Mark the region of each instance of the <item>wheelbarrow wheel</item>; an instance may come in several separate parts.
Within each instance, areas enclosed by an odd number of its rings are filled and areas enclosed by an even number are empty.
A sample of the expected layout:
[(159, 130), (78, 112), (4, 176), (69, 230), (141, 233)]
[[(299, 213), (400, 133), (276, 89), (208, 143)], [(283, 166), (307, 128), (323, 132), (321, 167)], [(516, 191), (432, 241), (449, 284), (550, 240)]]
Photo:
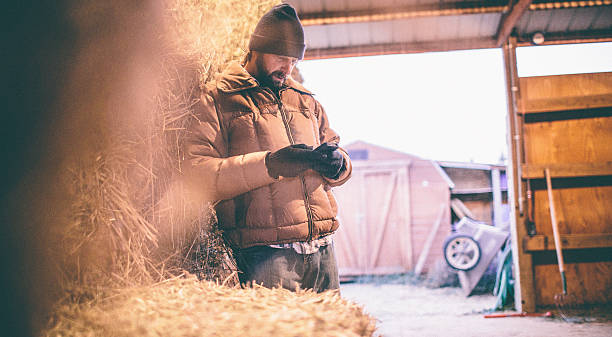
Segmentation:
[(447, 264), (455, 270), (466, 271), (473, 269), (478, 263), (481, 257), (481, 248), (477, 241), (471, 236), (463, 234), (455, 234), (446, 239), (444, 246), (444, 256)]

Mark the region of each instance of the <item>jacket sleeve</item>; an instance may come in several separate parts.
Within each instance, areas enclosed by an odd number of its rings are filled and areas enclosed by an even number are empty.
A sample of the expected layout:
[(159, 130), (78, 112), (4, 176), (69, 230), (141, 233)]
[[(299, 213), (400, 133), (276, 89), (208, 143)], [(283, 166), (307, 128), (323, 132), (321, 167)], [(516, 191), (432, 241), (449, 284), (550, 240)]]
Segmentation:
[(230, 199), (252, 190), (277, 181), (269, 175), (265, 163), (265, 158), (268, 151), (257, 152), (228, 157), (228, 145), (221, 118), (216, 108), (213, 97), (208, 94), (203, 94), (199, 102), (195, 105), (193, 117), (188, 126), (185, 141), (185, 161), (184, 170), (186, 182), (190, 189), (198, 192), (205, 201), (216, 201)]
[[(329, 122), (328, 117), (325, 111), (321, 105), (317, 100), (316, 103), (316, 109), (315, 113), (317, 117), (319, 126), (320, 143), (328, 142), (339, 143), (340, 139), (339, 135), (333, 130), (329, 126)], [(338, 178), (334, 179), (324, 178), (328, 183), (331, 187), (343, 185), (350, 177), (352, 173), (352, 164), (347, 152), (343, 149), (339, 147), (339, 150), (342, 154), (344, 158), (345, 168)]]

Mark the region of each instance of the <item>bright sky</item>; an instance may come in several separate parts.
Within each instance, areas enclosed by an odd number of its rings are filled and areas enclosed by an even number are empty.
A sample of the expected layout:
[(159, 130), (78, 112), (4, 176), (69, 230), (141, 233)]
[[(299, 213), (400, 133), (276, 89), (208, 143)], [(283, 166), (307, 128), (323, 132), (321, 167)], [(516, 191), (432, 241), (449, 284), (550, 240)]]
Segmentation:
[[(507, 158), (506, 141), (506, 118), (507, 110), (503, 59), (501, 49), (480, 50), (363, 57), (337, 59), (302, 61), (298, 66), (304, 78), (305, 87), (313, 91), (328, 113), (331, 126), (341, 135), (341, 145), (360, 140), (416, 155), (427, 159), (484, 163), (497, 163), (503, 152)], [(612, 43), (528, 47), (518, 48), (517, 53), (519, 77), (531, 76), (612, 71)]]

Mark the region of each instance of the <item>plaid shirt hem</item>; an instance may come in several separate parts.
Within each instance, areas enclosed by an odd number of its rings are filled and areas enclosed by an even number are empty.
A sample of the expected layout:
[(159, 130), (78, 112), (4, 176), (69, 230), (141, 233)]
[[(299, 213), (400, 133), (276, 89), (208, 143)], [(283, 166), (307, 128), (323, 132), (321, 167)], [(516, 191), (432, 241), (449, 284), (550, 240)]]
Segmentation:
[(308, 254), (312, 254), (318, 251), (320, 247), (329, 245), (333, 243), (332, 235), (327, 235), (316, 240), (310, 241), (295, 242), (282, 244), (269, 245), (269, 247), (276, 248), (287, 249), (291, 249), (295, 250), (299, 254), (305, 255)]

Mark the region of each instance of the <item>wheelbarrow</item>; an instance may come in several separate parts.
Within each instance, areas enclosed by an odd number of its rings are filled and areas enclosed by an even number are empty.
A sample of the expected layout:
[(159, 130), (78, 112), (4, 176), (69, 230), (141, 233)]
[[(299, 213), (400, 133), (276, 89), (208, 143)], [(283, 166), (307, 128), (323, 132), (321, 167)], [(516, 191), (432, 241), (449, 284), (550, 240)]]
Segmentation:
[(493, 259), (509, 236), (509, 232), (493, 226), (478, 222), (468, 217), (464, 217), (456, 224), (454, 233), (447, 238), (444, 243), (443, 248), (444, 257), (447, 264), (458, 272), (459, 280), (466, 296), (469, 296)]

